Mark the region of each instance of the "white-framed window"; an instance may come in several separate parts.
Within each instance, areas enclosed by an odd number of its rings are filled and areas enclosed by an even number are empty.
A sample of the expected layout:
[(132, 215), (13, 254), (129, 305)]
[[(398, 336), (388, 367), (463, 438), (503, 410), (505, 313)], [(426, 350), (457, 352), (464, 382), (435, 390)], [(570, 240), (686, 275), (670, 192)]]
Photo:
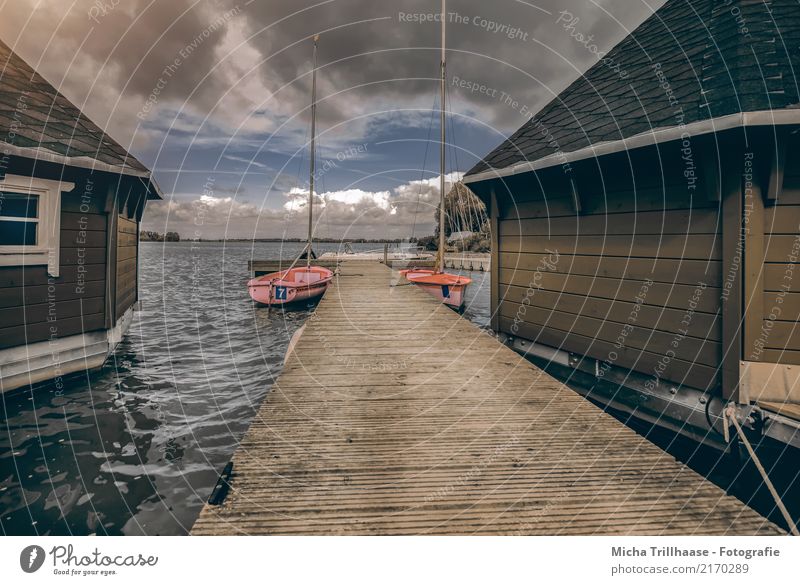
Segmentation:
[(49, 274), (55, 277), (59, 276), (60, 254), (60, 233), (61, 193), (71, 191), (75, 185), (71, 183), (9, 174), (0, 179), (0, 266), (24, 266), (47, 265)]

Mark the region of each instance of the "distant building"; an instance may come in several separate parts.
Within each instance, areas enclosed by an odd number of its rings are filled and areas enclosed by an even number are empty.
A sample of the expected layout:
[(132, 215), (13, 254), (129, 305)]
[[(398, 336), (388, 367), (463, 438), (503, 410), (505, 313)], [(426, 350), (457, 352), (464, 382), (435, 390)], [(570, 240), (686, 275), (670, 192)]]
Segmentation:
[[(488, 205), (492, 228), (491, 295), (492, 327), (518, 349), (562, 367), (596, 399), (718, 447), (723, 443), (721, 409), (729, 402), (752, 414), (753, 429), (800, 447), (800, 333), (800, 270), (795, 266), (800, 256), (800, 4), (795, 0), (748, 1), (670, 0), (468, 173), (463, 180)], [(559, 26), (573, 26), (567, 14)]]
[(52, 379), (59, 383), (61, 376), (101, 366), (129, 326), (138, 296), (138, 229), (147, 200), (162, 198), (149, 170), (100, 129), (8, 47), (0, 41), (0, 393)]

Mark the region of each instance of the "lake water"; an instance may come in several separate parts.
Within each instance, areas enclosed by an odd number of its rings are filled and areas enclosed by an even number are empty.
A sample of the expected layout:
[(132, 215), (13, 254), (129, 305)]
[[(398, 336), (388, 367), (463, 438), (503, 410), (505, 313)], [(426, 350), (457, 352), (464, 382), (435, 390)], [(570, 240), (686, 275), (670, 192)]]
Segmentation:
[[(270, 312), (251, 303), (246, 288), (248, 259), (291, 258), (301, 251), (302, 244), (188, 243), (142, 243), (140, 255), (140, 308), (127, 335), (100, 373), (72, 378), (61, 394), (46, 386), (33, 393), (19, 392), (0, 396), (0, 514), (0, 531), (5, 534), (187, 534), (280, 369), (291, 336), (310, 314), (310, 308)], [(775, 521), (781, 520), (756, 471), (735, 462), (722, 463), (719, 454), (646, 427), (638, 430), (672, 454)], [(789, 509), (800, 521), (800, 487), (796, 463), (782, 464), (782, 453), (764, 458)], [(489, 325), (489, 273), (473, 273), (464, 316), (483, 328)], [(337, 250), (335, 243), (314, 246), (320, 252)], [(375, 244), (354, 245), (358, 251), (376, 248)]]
[[(34, 393), (19, 392), (0, 398), (0, 528), (4, 534), (186, 534), (280, 370), (289, 339), (310, 313), (308, 308), (273, 312), (253, 305), (246, 290), (248, 259), (292, 258), (304, 244), (183, 242), (179, 243), (142, 243), (140, 254), (140, 306), (128, 334), (101, 372), (71, 379), (62, 394), (47, 386)], [(465, 317), (485, 328), (489, 318), (488, 273), (473, 273)], [(316, 244), (317, 253), (339, 249), (336, 244)], [(379, 244), (356, 244), (356, 251), (375, 249)]]

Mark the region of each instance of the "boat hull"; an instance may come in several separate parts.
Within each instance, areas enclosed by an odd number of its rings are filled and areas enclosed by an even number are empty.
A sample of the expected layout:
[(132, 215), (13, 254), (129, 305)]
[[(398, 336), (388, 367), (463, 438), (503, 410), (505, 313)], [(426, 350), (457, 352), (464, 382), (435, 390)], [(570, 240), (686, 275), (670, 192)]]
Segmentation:
[(400, 270), (401, 275), (409, 281), (447, 305), (456, 309), (460, 309), (464, 306), (467, 287), (473, 281), (468, 277), (430, 270), (419, 269)]
[(303, 267), (263, 275), (248, 281), (248, 291), (252, 299), (259, 304), (277, 306), (312, 300), (322, 296), (330, 284), (333, 278), (333, 272), (325, 268), (315, 266)]

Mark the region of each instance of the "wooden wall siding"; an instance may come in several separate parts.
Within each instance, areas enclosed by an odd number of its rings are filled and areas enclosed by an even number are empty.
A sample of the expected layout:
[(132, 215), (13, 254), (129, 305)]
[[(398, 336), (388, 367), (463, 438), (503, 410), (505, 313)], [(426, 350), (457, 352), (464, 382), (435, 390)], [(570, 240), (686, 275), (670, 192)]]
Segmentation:
[(763, 217), (765, 257), (763, 277), (763, 289), (762, 321), (754, 336), (754, 345), (745, 356), (746, 360), (771, 363), (800, 364), (800, 274), (800, 196), (800, 144), (795, 136), (787, 150), (783, 189), (774, 205), (765, 209)]
[(116, 282), (116, 306), (115, 311), (117, 320), (137, 301), (137, 276), (138, 238), (136, 221), (120, 214), (117, 219), (117, 227)]
[[(674, 159), (660, 161), (652, 157), (639, 160), (635, 178), (621, 158), (604, 170), (601, 179), (595, 173), (577, 174), (582, 209), (577, 215), (569, 193), (545, 181), (513, 190), (513, 200), (507, 196), (499, 205), (499, 237), (498, 275), (501, 304), (499, 323), (500, 331), (644, 373), (670, 382), (687, 384), (702, 389), (718, 387), (722, 331), (721, 321), (722, 243), (719, 205), (700, 188), (691, 193)], [(670, 350), (675, 352), (665, 363), (664, 357)], [(552, 262), (554, 250), (558, 252), (558, 262)], [(671, 183), (661, 184), (665, 173)], [(669, 171), (657, 170), (662, 162)], [(624, 330), (623, 344), (618, 343)]]
[[(581, 219), (596, 214), (610, 214), (668, 210), (678, 210), (716, 208), (716, 203), (702, 199), (687, 193), (685, 189), (675, 188), (653, 188), (629, 189), (617, 192), (605, 192), (601, 189), (585, 189), (582, 193), (582, 204)], [(500, 220), (538, 218), (554, 218), (575, 215), (571, 197), (559, 191), (553, 191), (544, 196), (532, 190), (522, 198), (517, 192), (514, 199), (505, 201), (500, 206)]]
[[(575, 236), (521, 236), (501, 238), (500, 245), (500, 252), (529, 253), (545, 254), (549, 250), (557, 250), (559, 254), (621, 257), (686, 259), (699, 260), (720, 260), (722, 256), (721, 238), (717, 235), (695, 234), (685, 234), (619, 235), (612, 233), (600, 236), (583, 235), (580, 230)], [(786, 242), (786, 249), (791, 242)]]
[(549, 254), (523, 253), (525, 254), (500, 253), (498, 262), (512, 271), (555, 272), (559, 269), (572, 275), (580, 275), (642, 281), (648, 279), (658, 282), (666, 282), (672, 284), (680, 284), (695, 285), (699, 282), (717, 283), (721, 278), (721, 264), (716, 261), (655, 258), (633, 258), (602, 256), (579, 256), (560, 253), (559, 264), (552, 268), (547, 261)]
[(79, 185), (72, 193), (62, 195), (60, 273), (58, 278), (48, 277), (46, 266), (14, 267), (0, 267), (0, 349), (104, 329), (105, 277), (106, 269), (105, 260), (106, 219), (103, 210), (103, 197), (92, 193), (82, 201), (85, 191)]

